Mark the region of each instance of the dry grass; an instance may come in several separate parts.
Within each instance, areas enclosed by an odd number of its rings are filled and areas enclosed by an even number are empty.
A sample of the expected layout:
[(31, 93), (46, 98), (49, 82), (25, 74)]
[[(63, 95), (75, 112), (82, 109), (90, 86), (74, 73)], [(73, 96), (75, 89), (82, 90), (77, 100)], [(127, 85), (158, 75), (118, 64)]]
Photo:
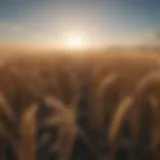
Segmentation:
[[(29, 54), (1, 55), (0, 60), (0, 137), (5, 143), (10, 145), (17, 158), (21, 160), (35, 160), (37, 156), (39, 160), (44, 159), (50, 159), (65, 160), (78, 159), (78, 156), (72, 157), (77, 136), (78, 134), (85, 144), (89, 147), (89, 151), (92, 155), (92, 159), (100, 160), (103, 159), (114, 159), (119, 152), (123, 152), (130, 159), (145, 159), (147, 153), (151, 152), (154, 159), (159, 158), (158, 150), (160, 138), (159, 136), (160, 116), (159, 104), (160, 92), (159, 84), (160, 84), (159, 72), (160, 66), (160, 59), (159, 55), (133, 53), (135, 54), (124, 53), (102, 54), (79, 54), (75, 55), (71, 54), (45, 54)], [(40, 149), (38, 144), (42, 141), (42, 146), (47, 144), (47, 140), (43, 140), (47, 133), (49, 138), (49, 148)], [(148, 152), (143, 152), (144, 145), (148, 145)], [(126, 140), (131, 145), (121, 145)], [(50, 148), (52, 148), (52, 152), (48, 153)], [(146, 137), (144, 141), (140, 137)], [(137, 154), (139, 150), (143, 154)]]

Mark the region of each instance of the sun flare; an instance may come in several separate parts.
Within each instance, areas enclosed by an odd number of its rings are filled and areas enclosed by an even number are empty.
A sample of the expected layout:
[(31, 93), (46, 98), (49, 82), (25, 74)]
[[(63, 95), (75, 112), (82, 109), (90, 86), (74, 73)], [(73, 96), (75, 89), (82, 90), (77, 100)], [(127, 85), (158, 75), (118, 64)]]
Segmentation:
[(71, 49), (81, 49), (85, 48), (86, 44), (85, 39), (84, 40), (83, 36), (78, 35), (74, 34), (72, 35), (71, 33), (68, 37), (67, 35), (66, 43), (67, 47)]

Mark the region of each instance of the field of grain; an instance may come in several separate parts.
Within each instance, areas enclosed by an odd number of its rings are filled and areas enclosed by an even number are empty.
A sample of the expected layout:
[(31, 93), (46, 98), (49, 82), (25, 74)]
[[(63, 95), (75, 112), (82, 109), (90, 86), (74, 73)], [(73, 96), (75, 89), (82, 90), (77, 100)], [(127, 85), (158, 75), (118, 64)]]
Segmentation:
[(160, 53), (143, 52), (135, 51), (101, 51), (75, 52), (41, 53), (36, 52), (35, 54), (24, 52), (9, 52), (2, 50), (0, 56), (0, 159), (3, 160), (88, 160), (130, 160), (149, 160), (151, 159), (156, 160), (160, 159), (160, 63)]

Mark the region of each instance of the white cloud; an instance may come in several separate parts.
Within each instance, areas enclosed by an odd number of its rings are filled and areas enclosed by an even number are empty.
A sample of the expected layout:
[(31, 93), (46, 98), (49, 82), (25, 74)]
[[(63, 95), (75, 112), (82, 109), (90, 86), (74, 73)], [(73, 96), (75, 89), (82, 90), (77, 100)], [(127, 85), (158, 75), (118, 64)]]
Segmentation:
[(160, 45), (160, 33), (158, 29), (150, 29), (152, 30), (148, 30), (148, 32), (144, 33), (142, 37), (142, 43), (146, 45), (157, 45), (155, 46)]
[(10, 32), (8, 33), (18, 33), (23, 32), (27, 29), (25, 27), (19, 24), (12, 23), (8, 22), (0, 22), (0, 32), (2, 33), (6, 32), (6, 33)]
[(25, 43), (29, 40), (30, 40), (33, 35), (34, 37), (34, 32), (30, 29), (25, 26), (22, 25), (17, 23), (5, 22), (0, 22), (0, 35), (1, 35), (0, 39), (0, 43), (18, 43), (16, 42), (21, 43)]

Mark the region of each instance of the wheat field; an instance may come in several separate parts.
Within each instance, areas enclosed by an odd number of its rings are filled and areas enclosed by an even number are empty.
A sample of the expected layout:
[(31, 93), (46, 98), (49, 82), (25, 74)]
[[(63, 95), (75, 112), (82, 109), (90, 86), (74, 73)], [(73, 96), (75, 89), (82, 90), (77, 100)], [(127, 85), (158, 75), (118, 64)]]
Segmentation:
[(0, 159), (3, 160), (115, 160), (149, 160), (151, 159), (156, 160), (160, 159), (160, 57), (158, 53), (119, 52), (113, 51), (97, 53), (96, 52), (87, 54), (85, 53), (58, 53), (60, 54), (44, 53), (29, 54), (18, 52), (6, 53), (2, 51), (0, 57)]

